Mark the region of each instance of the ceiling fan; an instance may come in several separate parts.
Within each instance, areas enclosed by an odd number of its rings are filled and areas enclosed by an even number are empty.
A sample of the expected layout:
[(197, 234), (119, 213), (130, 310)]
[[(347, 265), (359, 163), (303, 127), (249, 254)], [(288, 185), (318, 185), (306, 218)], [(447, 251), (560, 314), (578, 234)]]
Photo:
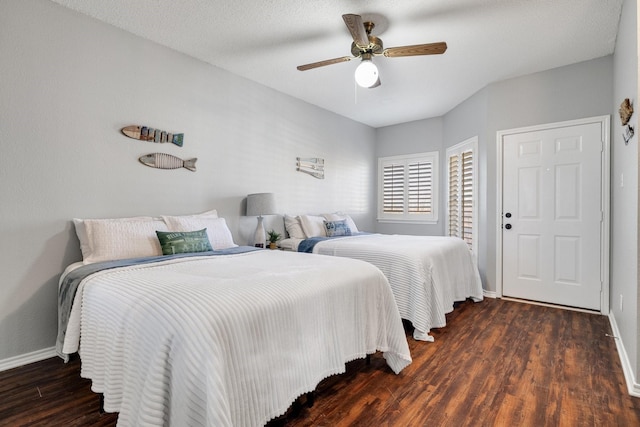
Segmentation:
[(372, 61), (373, 56), (395, 57), (442, 54), (446, 51), (448, 45), (444, 42), (394, 47), (384, 49), (382, 40), (370, 34), (375, 25), (373, 22), (363, 22), (361, 15), (347, 14), (341, 16), (353, 38), (351, 46), (351, 52), (353, 56), (348, 56), (321, 61), (298, 66), (298, 70), (302, 71), (352, 60), (357, 58), (361, 58), (361, 63), (356, 70), (355, 75), (356, 82), (363, 87), (372, 88), (380, 85), (380, 81), (377, 68)]

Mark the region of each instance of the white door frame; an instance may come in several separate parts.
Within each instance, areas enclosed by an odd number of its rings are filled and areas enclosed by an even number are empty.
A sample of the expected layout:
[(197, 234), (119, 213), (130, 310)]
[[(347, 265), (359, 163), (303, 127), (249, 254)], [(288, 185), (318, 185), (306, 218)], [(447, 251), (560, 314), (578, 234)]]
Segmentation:
[(602, 245), (600, 258), (602, 290), (601, 295), (601, 313), (605, 315), (609, 314), (610, 307), (609, 302), (609, 263), (610, 241), (610, 115), (552, 123), (534, 126), (497, 131), (496, 140), (497, 144), (496, 199), (496, 294), (497, 298), (503, 297), (503, 279), (502, 275), (503, 259), (502, 236), (503, 176), (503, 148), (504, 138), (508, 135), (546, 130), (555, 128), (597, 123), (601, 124), (603, 145), (601, 186), (601, 193), (602, 197), (601, 204), (603, 215), (600, 232)]

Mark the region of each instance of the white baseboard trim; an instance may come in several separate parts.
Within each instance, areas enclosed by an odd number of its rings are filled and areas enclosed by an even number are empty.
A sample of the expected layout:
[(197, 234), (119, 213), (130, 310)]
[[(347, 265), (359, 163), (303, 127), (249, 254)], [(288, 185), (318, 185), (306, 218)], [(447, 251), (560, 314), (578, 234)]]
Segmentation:
[(613, 337), (615, 341), (622, 367), (629, 394), (635, 397), (640, 397), (640, 384), (637, 383), (626, 351), (613, 313), (609, 313), (608, 315), (612, 331)]
[(495, 291), (491, 291), (483, 290), (483, 296), (487, 298), (493, 298), (493, 299), (497, 298), (497, 294)]
[(56, 351), (55, 347), (51, 347), (12, 357), (6, 359), (0, 360), (0, 372), (43, 360), (56, 356)]

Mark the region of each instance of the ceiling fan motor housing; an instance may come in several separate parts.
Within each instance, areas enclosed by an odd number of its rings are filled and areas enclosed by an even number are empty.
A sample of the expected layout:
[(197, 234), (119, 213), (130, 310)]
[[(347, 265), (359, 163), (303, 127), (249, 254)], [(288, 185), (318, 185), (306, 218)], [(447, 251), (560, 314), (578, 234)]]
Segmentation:
[(374, 36), (369, 35), (369, 45), (364, 47), (359, 47), (354, 41), (351, 45), (351, 52), (354, 57), (358, 57), (365, 53), (369, 53), (375, 55), (381, 55), (383, 52), (383, 44), (382, 40)]

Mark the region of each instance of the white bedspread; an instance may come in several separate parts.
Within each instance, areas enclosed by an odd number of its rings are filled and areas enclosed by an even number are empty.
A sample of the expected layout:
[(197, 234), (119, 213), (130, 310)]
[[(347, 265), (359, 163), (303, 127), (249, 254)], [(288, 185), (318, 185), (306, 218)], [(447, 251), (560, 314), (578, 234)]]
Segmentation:
[(367, 261), (378, 267), (389, 280), (402, 318), (410, 320), (416, 329), (415, 339), (433, 340), (428, 334), (431, 328), (444, 327), (446, 323), (445, 315), (453, 310), (454, 302), (471, 298), (476, 301), (483, 300), (483, 291), (478, 269), (465, 241), (455, 237), (367, 234), (324, 240), (318, 243), (313, 249), (313, 253), (352, 258)]
[(85, 279), (78, 288), (81, 298), (80, 328), (81, 376), (92, 379), (92, 391), (104, 394), (106, 411), (119, 411), (118, 426), (258, 426), (283, 413), (298, 396), (313, 389), (324, 378), (344, 371), (346, 362), (380, 350), (393, 371), (398, 373), (412, 361), (396, 304), (386, 279), (376, 268), (364, 262), (288, 252), (263, 250), (244, 254), (193, 258), (102, 271)]

